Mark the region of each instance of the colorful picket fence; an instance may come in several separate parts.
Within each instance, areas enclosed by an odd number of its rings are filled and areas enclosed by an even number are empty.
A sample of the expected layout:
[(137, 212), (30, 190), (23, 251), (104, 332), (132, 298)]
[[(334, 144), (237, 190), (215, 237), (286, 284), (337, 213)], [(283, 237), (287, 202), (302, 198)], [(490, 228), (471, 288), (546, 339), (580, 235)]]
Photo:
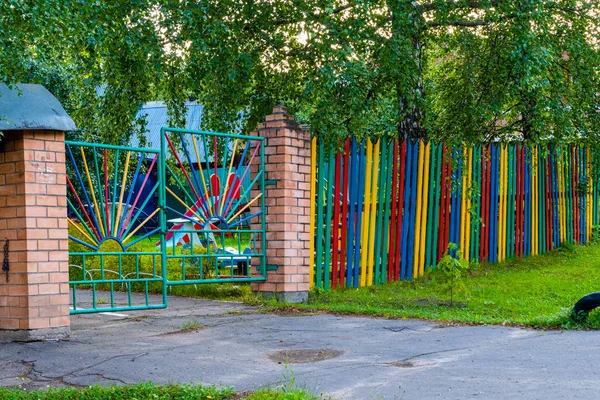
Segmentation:
[(324, 142), (316, 137), (312, 141), (311, 218), (310, 280), (313, 287), (328, 289), (339, 287), (357, 287), (419, 277), (439, 262), (452, 242), (458, 247), (450, 255), (481, 262), (499, 262), (508, 258), (542, 254), (565, 243), (587, 244), (599, 219), (599, 185), (600, 159), (590, 148), (575, 146), (556, 148), (552, 146), (527, 148), (517, 144), (487, 144), (471, 148), (448, 146), (444, 143), (387, 139), (346, 140), (341, 151), (328, 150)]

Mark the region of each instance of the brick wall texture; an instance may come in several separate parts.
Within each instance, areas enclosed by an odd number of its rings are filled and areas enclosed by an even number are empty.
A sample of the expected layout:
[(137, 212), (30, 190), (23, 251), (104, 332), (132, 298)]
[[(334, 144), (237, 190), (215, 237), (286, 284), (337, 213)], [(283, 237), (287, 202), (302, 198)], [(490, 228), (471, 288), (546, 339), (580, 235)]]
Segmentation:
[[(10, 271), (8, 276), (0, 270), (0, 329), (11, 330), (36, 330), (69, 326), (68, 243), (64, 133), (47, 131), (7, 131), (0, 149), (0, 250), (9, 239), (9, 257)], [(0, 264), (5, 254), (0, 252)]]
[[(276, 107), (254, 134), (264, 138), (265, 166), (265, 179), (277, 181), (275, 185), (266, 186), (265, 193), (267, 234), (266, 232), (266, 247), (267, 264), (279, 266), (276, 270), (267, 272), (267, 281), (263, 283), (254, 283), (252, 287), (254, 291), (276, 294), (290, 294), (294, 292), (309, 292), (309, 245), (310, 235), (309, 231), (310, 215), (310, 134), (302, 129), (287, 112), (284, 107)], [(253, 222), (253, 229), (260, 229), (259, 219)], [(258, 166), (252, 172), (256, 174)], [(257, 212), (258, 208), (251, 212)], [(280, 298), (287, 296), (276, 296)]]

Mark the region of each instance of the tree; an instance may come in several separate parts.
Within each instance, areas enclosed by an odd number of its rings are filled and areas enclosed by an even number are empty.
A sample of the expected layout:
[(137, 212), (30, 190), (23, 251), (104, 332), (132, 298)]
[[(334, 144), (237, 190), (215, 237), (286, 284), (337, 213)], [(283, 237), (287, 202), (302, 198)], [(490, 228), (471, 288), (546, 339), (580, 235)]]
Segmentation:
[[(5, 0), (0, 6), (0, 29), (16, 34), (0, 38), (0, 79), (14, 83), (20, 76), (23, 60), (42, 57), (70, 69), (73, 77), (76, 122), (110, 141), (118, 141), (130, 125), (140, 102), (158, 99), (166, 100), (175, 125), (182, 125), (184, 100), (192, 97), (205, 105), (204, 128), (247, 132), (254, 129), (276, 103), (285, 104), (317, 134), (333, 138), (355, 135), (394, 135), (413, 138), (427, 137), (475, 141), (521, 137), (532, 143), (549, 137), (566, 142), (582, 135), (596, 141), (600, 115), (598, 111), (600, 6), (596, 1), (550, 0), (361, 0), (274, 0), (267, 2), (228, 0), (132, 0), (117, 2), (90, 2), (86, 0)], [(96, 87), (105, 88), (101, 96), (96, 95)]]
[[(489, 140), (496, 138), (507, 139), (516, 133), (526, 141), (533, 142), (553, 137), (560, 142), (568, 142), (583, 135), (594, 142), (598, 139), (599, 78), (598, 57), (599, 8), (597, 2), (561, 1), (518, 1), (510, 2), (492, 1), (476, 21), (471, 20), (470, 27), (448, 32), (438, 31), (434, 37), (440, 44), (434, 48), (426, 74), (431, 82), (429, 104), (432, 117), (428, 120), (431, 131), (441, 135), (445, 132), (453, 132), (460, 137)], [(454, 16), (449, 21), (459, 21)]]
[(124, 144), (134, 129), (134, 120), (138, 107), (145, 101), (153, 100), (158, 96), (155, 82), (165, 82), (160, 74), (164, 71), (164, 49), (151, 14), (157, 5), (155, 1), (137, 0), (113, 2), (78, 0), (4, 0), (0, 4), (0, 81), (12, 84), (18, 82), (47, 83), (43, 74), (31, 74), (31, 66), (46, 71), (58, 72), (63, 82), (62, 87), (68, 87), (68, 99), (55, 92), (56, 86), (49, 87), (64, 102), (69, 103), (67, 108), (77, 125), (82, 128), (88, 139)]

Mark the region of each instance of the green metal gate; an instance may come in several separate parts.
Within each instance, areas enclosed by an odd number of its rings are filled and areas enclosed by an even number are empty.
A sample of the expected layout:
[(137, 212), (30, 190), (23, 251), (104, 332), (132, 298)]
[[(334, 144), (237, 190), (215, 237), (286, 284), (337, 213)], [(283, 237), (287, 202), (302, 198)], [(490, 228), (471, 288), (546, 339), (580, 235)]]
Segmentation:
[[(167, 307), (166, 286), (166, 247), (162, 239), (165, 224), (164, 201), (164, 157), (162, 151), (157, 150), (74, 142), (66, 141), (67, 164), (69, 247), (69, 282), (71, 294), (71, 314), (159, 308)], [(148, 210), (149, 203), (153, 209)], [(161, 244), (156, 246), (158, 240)]]
[(167, 285), (263, 281), (266, 277), (265, 243), (264, 160), (263, 139), (259, 137), (167, 128), (162, 128), (160, 149), (147, 149), (66, 141), (69, 227), (69, 278), (72, 314), (162, 308), (167, 307)]
[(261, 137), (167, 128), (161, 130), (161, 146), (165, 155), (166, 181), (166, 209), (169, 215), (166, 233), (168, 280), (169, 285), (209, 283), (264, 281), (266, 277), (265, 246), (264, 157), (263, 141)]

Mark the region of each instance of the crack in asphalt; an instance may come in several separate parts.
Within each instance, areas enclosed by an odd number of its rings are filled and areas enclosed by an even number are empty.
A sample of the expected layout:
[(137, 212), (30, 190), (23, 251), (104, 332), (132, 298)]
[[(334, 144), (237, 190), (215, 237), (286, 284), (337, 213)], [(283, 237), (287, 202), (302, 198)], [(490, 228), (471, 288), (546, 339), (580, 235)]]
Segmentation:
[(108, 380), (121, 382), (125, 384), (128, 383), (117, 378), (113, 378), (107, 377), (100, 373), (94, 373), (79, 375), (75, 375), (81, 372), (96, 367), (112, 360), (119, 358), (134, 356), (130, 361), (135, 361), (135, 359), (148, 354), (147, 352), (144, 353), (133, 353), (113, 356), (99, 362), (76, 369), (61, 375), (51, 375), (45, 374), (37, 369), (35, 364), (37, 360), (30, 361), (24, 360), (20, 360), (18, 361), (27, 367), (22, 377), (29, 379), (33, 383), (56, 383), (78, 387), (85, 387), (88, 385), (80, 385), (66, 381), (69, 377), (96, 376)]
[(24, 382), (17, 386), (24, 387), (29, 387), (34, 386), (37, 384), (44, 384), (63, 385), (79, 387), (83, 387), (86, 385), (77, 385), (66, 382), (63, 380), (63, 376), (51, 377), (46, 376), (40, 371), (36, 369), (35, 364), (37, 360), (30, 361), (24, 360), (13, 361), (20, 363), (26, 367), (26, 368), (21, 377), (23, 382), (26, 378), (29, 382)]
[[(471, 347), (463, 347), (459, 348), (442, 350), (429, 352), (422, 353), (405, 358), (398, 361), (395, 361), (394, 363), (410, 361), (418, 358), (430, 355), (440, 354), (445, 353), (458, 351), (467, 350), (478, 347), (482, 347), (480, 346), (475, 346)], [(388, 364), (392, 364), (390, 363), (385, 363)]]
[(406, 326), (403, 326), (399, 327), (383, 327), (383, 329), (391, 331), (395, 333), (401, 332), (407, 330), (407, 331), (416, 332), (427, 333), (432, 331), (437, 328), (423, 329), (419, 329), (413, 328)]
[[(75, 377), (85, 377), (92, 376), (106, 380), (111, 381), (113, 381), (121, 383), (125, 385), (127, 385), (130, 383), (118, 378), (109, 377), (101, 373), (91, 373), (89, 374), (78, 375)], [(86, 386), (88, 385), (84, 385), (82, 386)]]

